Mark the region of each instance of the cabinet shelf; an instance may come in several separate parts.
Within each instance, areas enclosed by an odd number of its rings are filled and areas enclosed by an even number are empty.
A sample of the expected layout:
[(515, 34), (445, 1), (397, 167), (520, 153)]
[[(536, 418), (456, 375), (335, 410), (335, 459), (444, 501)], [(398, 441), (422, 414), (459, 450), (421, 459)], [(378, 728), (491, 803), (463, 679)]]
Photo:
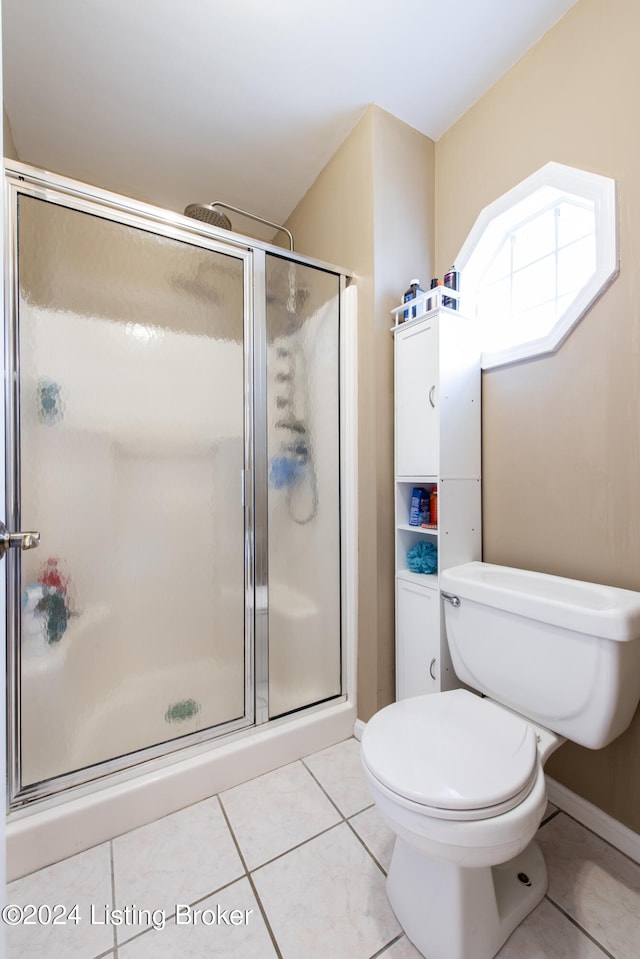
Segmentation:
[(429, 574), (419, 573), (415, 573), (408, 569), (398, 569), (397, 574), (398, 579), (426, 588), (438, 590), (438, 573)]
[(434, 525), (425, 527), (423, 526), (415, 526), (407, 524), (399, 524), (396, 530), (403, 531), (414, 532), (422, 534), (438, 535), (438, 527)]

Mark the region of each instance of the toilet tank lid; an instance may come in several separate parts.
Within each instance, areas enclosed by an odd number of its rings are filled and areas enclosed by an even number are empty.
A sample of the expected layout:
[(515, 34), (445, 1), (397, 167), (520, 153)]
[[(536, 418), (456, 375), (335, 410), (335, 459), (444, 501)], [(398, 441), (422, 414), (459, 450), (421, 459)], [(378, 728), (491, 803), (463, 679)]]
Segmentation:
[(443, 590), (465, 599), (564, 628), (615, 641), (628, 641), (640, 638), (640, 592), (570, 579), (543, 573), (479, 562), (473, 562), (443, 570), (440, 575), (440, 584)]

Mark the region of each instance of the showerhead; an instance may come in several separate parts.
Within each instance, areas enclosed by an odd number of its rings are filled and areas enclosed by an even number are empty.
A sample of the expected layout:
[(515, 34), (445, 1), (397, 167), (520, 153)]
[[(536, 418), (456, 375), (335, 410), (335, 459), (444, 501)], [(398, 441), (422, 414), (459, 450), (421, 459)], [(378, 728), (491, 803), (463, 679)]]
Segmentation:
[(231, 221), (224, 215), (213, 208), (220, 207), (243, 216), (287, 234), (291, 252), (294, 248), (293, 236), (287, 228), (250, 212), (231, 205), (222, 201), (215, 200), (208, 204), (197, 203), (188, 205), (183, 214), (220, 228), (232, 230)]
[(184, 215), (199, 220), (215, 227), (231, 230), (232, 226), (231, 222), (227, 216), (210, 207), (209, 205), (199, 203), (195, 203), (187, 206), (184, 211)]

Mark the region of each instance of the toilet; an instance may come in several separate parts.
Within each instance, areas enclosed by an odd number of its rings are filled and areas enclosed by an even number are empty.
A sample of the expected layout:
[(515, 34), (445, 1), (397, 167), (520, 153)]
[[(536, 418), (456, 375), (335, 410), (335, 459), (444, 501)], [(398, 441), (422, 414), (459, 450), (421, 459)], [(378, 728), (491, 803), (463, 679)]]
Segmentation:
[(546, 807), (544, 762), (566, 738), (594, 750), (607, 745), (628, 727), (640, 699), (640, 593), (475, 561), (440, 572), (448, 643), (455, 672), (465, 688), (401, 700), (379, 711), (366, 725), (361, 744), (362, 763), (375, 805), (396, 837), (386, 888), (390, 903), (407, 936), (427, 959), (492, 959), (515, 928), (542, 899), (548, 886), (544, 858), (534, 839)]

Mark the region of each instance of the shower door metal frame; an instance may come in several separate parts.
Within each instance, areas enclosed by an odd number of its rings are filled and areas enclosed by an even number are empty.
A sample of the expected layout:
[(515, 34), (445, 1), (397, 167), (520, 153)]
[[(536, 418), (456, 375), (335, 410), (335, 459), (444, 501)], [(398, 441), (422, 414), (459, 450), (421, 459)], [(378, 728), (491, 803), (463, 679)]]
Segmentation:
[[(352, 463), (353, 452), (348, 448), (346, 420), (352, 425), (357, 415), (351, 396), (352, 409), (347, 410), (349, 393), (344, 354), (354, 349), (354, 343), (347, 343), (348, 332), (344, 314), (345, 291), (352, 278), (332, 266), (271, 245), (261, 244), (253, 248), (254, 306), (254, 434), (255, 439), (253, 484), (254, 496), (254, 578), (255, 598), (254, 615), (255, 637), (255, 725), (288, 721), (291, 712), (272, 719), (269, 704), (269, 541), (268, 455), (267, 286), (267, 254), (272, 254), (283, 260), (314, 268), (333, 275), (338, 279), (339, 379), (339, 416), (338, 433), (339, 455), (339, 499), (340, 577), (340, 692), (319, 702), (297, 708), (292, 712), (309, 714), (326, 708), (327, 704), (347, 701), (348, 679), (355, 674), (354, 664), (349, 661), (348, 636), (355, 636), (353, 591), (347, 570), (355, 570), (357, 564), (354, 553), (356, 531), (351, 527), (342, 502), (348, 498), (351, 503), (355, 495), (355, 459)], [(350, 368), (356, 367), (355, 357), (351, 357)]]
[(20, 529), (20, 434), (18, 278), (16, 269), (17, 213), (18, 195), (25, 195), (239, 259), (243, 262), (244, 394), (244, 471), (237, 483), (244, 506), (244, 656), (245, 666), (244, 691), (245, 715), (238, 719), (195, 732), (38, 783), (21, 788), (20, 629), (20, 558), (13, 549), (7, 555), (6, 578), (7, 682), (7, 737), (8, 807), (15, 810), (33, 801), (52, 797), (63, 791), (152, 762), (164, 764), (175, 760), (176, 753), (252, 727), (256, 722), (254, 692), (255, 682), (254, 549), (255, 537), (254, 490), (255, 486), (254, 449), (254, 286), (253, 251), (249, 245), (226, 242), (212, 229), (178, 215), (15, 162), (8, 162), (5, 175), (5, 329), (4, 342), (5, 364), (5, 426), (6, 522), (9, 529)]
[(256, 249), (253, 257), (254, 287), (254, 433), (255, 440), (254, 461), (253, 501), (255, 525), (254, 550), (254, 603), (255, 654), (254, 661), (255, 678), (254, 685), (255, 725), (261, 725), (269, 721), (269, 649), (268, 644), (269, 624), (268, 577), (268, 515), (267, 396), (266, 270), (266, 255), (264, 250)]

